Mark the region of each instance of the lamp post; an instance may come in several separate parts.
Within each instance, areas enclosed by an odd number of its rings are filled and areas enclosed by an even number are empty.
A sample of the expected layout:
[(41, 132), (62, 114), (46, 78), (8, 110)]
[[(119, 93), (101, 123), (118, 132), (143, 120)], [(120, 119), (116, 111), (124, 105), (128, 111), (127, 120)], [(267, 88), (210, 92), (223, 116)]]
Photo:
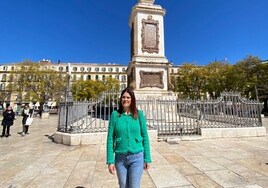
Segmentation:
[(73, 100), (71, 88), (71, 65), (72, 64), (68, 63), (68, 67), (67, 78), (67, 82), (66, 95), (65, 100), (66, 104), (68, 102), (73, 102)]
[(73, 99), (71, 89), (71, 65), (72, 64), (68, 63), (67, 80), (67, 84), (65, 100), (65, 118), (66, 116), (65, 121), (65, 132), (68, 132), (69, 130), (70, 125), (71, 113), (69, 112), (71, 107), (72, 105), (73, 107)]

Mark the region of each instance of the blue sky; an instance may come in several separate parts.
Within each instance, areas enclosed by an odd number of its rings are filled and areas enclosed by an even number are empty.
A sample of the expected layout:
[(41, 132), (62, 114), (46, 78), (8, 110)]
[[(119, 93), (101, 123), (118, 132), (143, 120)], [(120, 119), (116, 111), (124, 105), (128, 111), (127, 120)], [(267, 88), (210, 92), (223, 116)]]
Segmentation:
[[(0, 64), (20, 62), (26, 60), (38, 61), (42, 59), (48, 59), (54, 61), (77, 63), (114, 63), (128, 65), (130, 58), (130, 30), (128, 23), (131, 9), (139, 0), (32, 0), (0, 0)], [(216, 60), (220, 61), (227, 58), (229, 63), (233, 64), (243, 59), (248, 55), (258, 56), (262, 60), (268, 59), (268, 0), (155, 0), (155, 4), (160, 5), (168, 11), (164, 17), (165, 37), (165, 52), (167, 59), (177, 66), (186, 63), (192, 63), (198, 65), (205, 65)]]

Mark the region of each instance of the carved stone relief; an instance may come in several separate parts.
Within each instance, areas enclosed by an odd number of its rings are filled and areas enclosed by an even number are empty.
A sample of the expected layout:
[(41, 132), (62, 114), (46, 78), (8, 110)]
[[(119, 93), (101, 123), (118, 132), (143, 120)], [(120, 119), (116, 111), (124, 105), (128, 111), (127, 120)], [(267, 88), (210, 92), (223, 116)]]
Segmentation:
[(140, 73), (140, 77), (141, 79), (140, 84), (140, 88), (151, 87), (157, 87), (161, 89), (165, 88), (164, 87), (163, 81), (163, 77), (164, 71), (155, 72), (151, 72), (142, 71), (138, 72)]
[(159, 22), (155, 20), (153, 20), (151, 15), (149, 15), (147, 19), (142, 19), (142, 35), (141, 33), (142, 41), (142, 52), (155, 53), (159, 53)]

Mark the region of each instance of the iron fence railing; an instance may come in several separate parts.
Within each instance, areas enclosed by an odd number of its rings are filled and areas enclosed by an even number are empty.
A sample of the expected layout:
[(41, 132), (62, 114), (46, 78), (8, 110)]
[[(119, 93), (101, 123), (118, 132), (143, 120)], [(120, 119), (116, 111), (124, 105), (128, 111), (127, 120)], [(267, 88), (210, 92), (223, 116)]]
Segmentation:
[[(148, 97), (144, 99), (137, 99), (137, 108), (143, 110), (147, 120), (148, 129), (153, 129), (157, 130), (159, 136), (199, 135), (201, 128), (217, 128), (240, 127), (253, 127), (262, 126), (261, 117), (261, 105), (258, 101), (250, 100), (241, 97), (239, 93), (229, 92), (224, 92), (217, 100), (179, 100), (174, 97)], [(106, 132), (107, 131), (110, 115), (112, 111), (117, 109), (119, 105), (120, 92), (105, 92), (97, 100), (68, 102), (60, 103), (58, 110), (59, 118), (58, 127), (58, 131), (62, 132), (71, 133)]]
[(102, 94), (99, 98), (95, 100), (85, 101), (81, 101), (63, 102), (59, 104), (58, 115), (59, 113), (58, 130), (61, 132), (74, 133), (101, 132), (107, 131), (108, 123), (109, 118), (112, 111), (117, 109), (118, 105), (118, 98), (119, 92), (107, 92)]

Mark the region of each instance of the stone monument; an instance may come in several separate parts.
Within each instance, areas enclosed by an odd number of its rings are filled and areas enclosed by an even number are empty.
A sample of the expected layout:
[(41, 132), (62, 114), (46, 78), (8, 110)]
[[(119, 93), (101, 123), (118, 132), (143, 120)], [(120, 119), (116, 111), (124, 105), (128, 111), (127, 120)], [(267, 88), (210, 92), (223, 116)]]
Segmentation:
[(127, 71), (128, 79), (128, 86), (134, 89), (136, 96), (143, 95), (156, 96), (160, 96), (173, 95), (173, 92), (169, 91), (174, 87), (170, 84), (169, 73), (169, 69), (171, 68), (171, 64), (165, 56), (164, 39), (164, 22), (163, 18), (166, 12), (160, 5), (155, 5), (153, 0), (139, 0), (138, 2), (132, 9), (129, 21), (129, 25), (131, 29), (131, 49), (130, 60)]

